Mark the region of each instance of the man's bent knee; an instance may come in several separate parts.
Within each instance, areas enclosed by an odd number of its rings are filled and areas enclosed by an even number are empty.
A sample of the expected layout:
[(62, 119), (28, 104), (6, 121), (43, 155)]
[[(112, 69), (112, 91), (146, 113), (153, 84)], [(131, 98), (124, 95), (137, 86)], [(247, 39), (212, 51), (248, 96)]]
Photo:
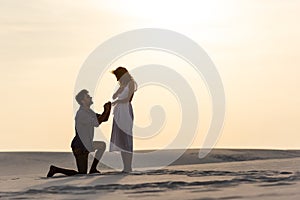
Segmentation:
[(94, 146), (95, 150), (101, 150), (105, 151), (106, 147), (106, 143), (102, 141), (96, 141), (95, 143), (94, 141)]

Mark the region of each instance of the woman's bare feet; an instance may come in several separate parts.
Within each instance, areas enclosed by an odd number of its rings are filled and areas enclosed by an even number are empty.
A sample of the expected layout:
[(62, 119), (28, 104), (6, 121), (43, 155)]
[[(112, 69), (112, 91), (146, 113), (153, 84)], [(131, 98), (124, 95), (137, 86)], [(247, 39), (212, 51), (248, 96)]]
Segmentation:
[(132, 169), (124, 169), (123, 168), (122, 173), (128, 173), (132, 172)]

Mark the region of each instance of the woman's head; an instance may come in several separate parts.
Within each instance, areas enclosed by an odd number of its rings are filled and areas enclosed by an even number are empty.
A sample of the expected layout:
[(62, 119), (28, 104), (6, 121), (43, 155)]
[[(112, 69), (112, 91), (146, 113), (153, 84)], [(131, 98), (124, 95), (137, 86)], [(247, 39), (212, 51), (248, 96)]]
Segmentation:
[(116, 76), (117, 81), (119, 81), (121, 85), (125, 85), (131, 81), (132, 80), (133, 80), (132, 76), (131, 76), (126, 68), (119, 66), (121, 67), (119, 67), (111, 72)]

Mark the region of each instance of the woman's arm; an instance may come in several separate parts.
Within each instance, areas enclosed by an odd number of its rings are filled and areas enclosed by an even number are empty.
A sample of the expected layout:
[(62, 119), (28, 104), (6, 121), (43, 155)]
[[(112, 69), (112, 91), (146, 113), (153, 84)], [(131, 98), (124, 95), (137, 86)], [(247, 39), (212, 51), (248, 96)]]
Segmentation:
[(125, 86), (120, 86), (117, 91), (113, 94), (113, 99), (116, 99), (118, 95), (119, 94), (123, 91), (124, 87)]
[(132, 97), (132, 96), (134, 93), (134, 83), (132, 80), (129, 84), (129, 90), (128, 94), (125, 98), (121, 99), (119, 99), (113, 102), (113, 106), (114, 105), (118, 103), (126, 103), (130, 101)]

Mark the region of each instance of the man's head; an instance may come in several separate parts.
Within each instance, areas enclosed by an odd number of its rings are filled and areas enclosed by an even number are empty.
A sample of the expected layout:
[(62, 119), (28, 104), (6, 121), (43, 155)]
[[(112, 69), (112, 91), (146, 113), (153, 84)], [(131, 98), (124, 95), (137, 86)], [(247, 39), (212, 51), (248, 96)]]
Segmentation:
[(89, 107), (93, 104), (92, 97), (91, 98), (89, 94), (87, 93), (90, 93), (86, 90), (84, 89), (82, 90), (77, 94), (75, 98), (79, 105), (80, 105), (84, 106)]

